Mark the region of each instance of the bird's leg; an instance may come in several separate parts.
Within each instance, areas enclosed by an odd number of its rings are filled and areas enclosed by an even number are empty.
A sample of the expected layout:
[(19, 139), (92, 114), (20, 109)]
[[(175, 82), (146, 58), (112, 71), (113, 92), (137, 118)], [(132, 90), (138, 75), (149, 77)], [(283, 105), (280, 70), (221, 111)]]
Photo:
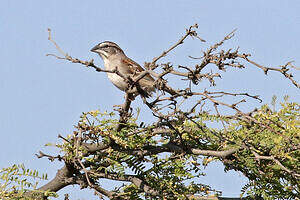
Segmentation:
[(134, 101), (136, 96), (138, 96), (133, 93), (125, 93), (124, 98), (126, 99), (127, 97), (130, 101)]

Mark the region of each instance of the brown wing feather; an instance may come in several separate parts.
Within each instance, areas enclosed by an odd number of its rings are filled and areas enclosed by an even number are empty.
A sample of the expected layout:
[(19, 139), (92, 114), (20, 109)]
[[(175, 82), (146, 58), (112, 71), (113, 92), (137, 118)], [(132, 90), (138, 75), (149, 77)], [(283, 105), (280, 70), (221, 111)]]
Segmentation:
[[(129, 65), (130, 67), (130, 69), (131, 73), (135, 75), (140, 73), (141, 72), (145, 70), (137, 63), (129, 58), (125, 58), (121, 60), (123, 61), (122, 62)], [(150, 81), (154, 81), (154, 80), (148, 73), (144, 78)]]

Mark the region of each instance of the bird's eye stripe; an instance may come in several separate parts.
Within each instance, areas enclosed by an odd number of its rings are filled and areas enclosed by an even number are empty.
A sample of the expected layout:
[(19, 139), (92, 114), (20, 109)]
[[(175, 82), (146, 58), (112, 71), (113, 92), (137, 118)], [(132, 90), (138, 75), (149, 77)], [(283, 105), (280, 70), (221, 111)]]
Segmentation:
[(105, 45), (100, 48), (107, 48), (112, 46), (106, 45)]
[(118, 49), (122, 51), (120, 48), (119, 46), (118, 48), (118, 46), (114, 44), (104, 43), (100, 43), (99, 45), (98, 43), (98, 48), (105, 49), (110, 48), (114, 48)]

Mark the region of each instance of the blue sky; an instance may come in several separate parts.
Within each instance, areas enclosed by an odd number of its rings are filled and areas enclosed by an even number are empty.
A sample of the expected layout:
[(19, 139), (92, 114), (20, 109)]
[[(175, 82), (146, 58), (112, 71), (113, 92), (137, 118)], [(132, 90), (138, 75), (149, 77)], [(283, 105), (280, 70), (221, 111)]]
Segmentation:
[[(28, 167), (37, 169), (53, 178), (57, 169), (61, 167), (61, 163), (50, 163), (45, 159), (38, 159), (33, 155), (40, 150), (47, 152), (56, 152), (52, 149), (43, 147), (47, 142), (57, 142), (57, 134), (69, 134), (82, 112), (96, 109), (111, 110), (113, 105), (122, 103), (123, 94), (110, 83), (105, 75), (79, 65), (44, 56), (48, 53), (57, 53), (54, 47), (47, 39), (47, 27), (52, 29), (54, 38), (66, 52), (75, 57), (86, 59), (95, 59), (95, 63), (102, 67), (102, 62), (98, 56), (89, 51), (96, 44), (105, 40), (110, 40), (119, 44), (129, 56), (141, 64), (152, 59), (177, 40), (184, 32), (185, 28), (195, 23), (199, 24), (198, 33), (208, 42), (204, 44), (196, 40), (188, 40), (185, 46), (179, 48), (163, 60), (184, 65), (192, 62), (187, 55), (198, 56), (204, 48), (221, 39), (228, 33), (237, 28), (236, 36), (225, 47), (239, 47), (242, 51), (253, 54), (253, 59), (262, 64), (276, 67), (294, 59), (296, 66), (300, 66), (300, 56), (299, 52), (300, 42), (300, 2), (296, 0), (284, 1), (263, 1), (259, 0), (245, 1), (230, 0), (224, 1), (159, 0), (147, 1), (127, 0), (119, 1), (115, 0), (107, 1), (98, 0), (82, 1), (76, 0), (28, 1), (2, 0), (0, 10), (0, 55), (1, 59), (0, 74), (0, 113), (1, 138), (0, 143), (0, 167), (5, 167), (14, 163), (23, 163)], [(271, 71), (267, 77), (254, 66), (249, 65), (245, 70), (229, 70), (212, 90), (245, 91), (260, 95), (268, 104), (275, 93), (280, 99), (287, 94), (291, 96), (291, 100), (300, 102), (299, 90), (277, 73)], [(208, 168), (208, 176), (204, 181), (223, 191), (224, 196), (237, 196), (244, 181), (241, 174), (231, 172), (224, 174), (221, 167), (212, 166)], [(71, 199), (97, 199), (85, 191), (78, 191), (78, 187), (71, 186), (61, 191), (60, 199), (63, 199), (63, 194), (72, 191)], [(299, 83), (300, 71), (296, 71), (295, 78)], [(204, 83), (200, 83), (198, 87), (209, 87)], [(138, 100), (133, 106), (142, 106)]]

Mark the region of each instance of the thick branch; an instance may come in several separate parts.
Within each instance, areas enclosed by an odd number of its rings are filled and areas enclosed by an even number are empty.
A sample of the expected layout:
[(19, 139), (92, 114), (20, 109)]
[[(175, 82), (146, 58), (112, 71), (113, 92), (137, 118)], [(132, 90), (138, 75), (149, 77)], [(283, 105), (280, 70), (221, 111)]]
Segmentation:
[(233, 154), (239, 150), (239, 148), (234, 148), (226, 150), (220, 151), (209, 150), (205, 150), (194, 148), (189, 148), (187, 147), (183, 148), (180, 146), (176, 144), (172, 143), (168, 143), (161, 146), (153, 146), (151, 145), (145, 146), (140, 150), (119, 149), (117, 150), (122, 151), (130, 153), (139, 156), (144, 156), (156, 154), (165, 152), (176, 153), (184, 153), (197, 155), (210, 156), (221, 158), (224, 158)]
[(240, 149), (236, 148), (231, 149), (222, 151), (203, 150), (199, 149), (191, 149), (192, 153), (198, 155), (210, 156), (224, 158), (238, 151)]
[(70, 169), (69, 170), (66, 164), (64, 167), (57, 171), (56, 175), (50, 182), (39, 188), (37, 189), (40, 190), (45, 191), (49, 191), (56, 192), (65, 187), (69, 185), (77, 183), (75, 182), (77, 181), (73, 178), (72, 173)]

